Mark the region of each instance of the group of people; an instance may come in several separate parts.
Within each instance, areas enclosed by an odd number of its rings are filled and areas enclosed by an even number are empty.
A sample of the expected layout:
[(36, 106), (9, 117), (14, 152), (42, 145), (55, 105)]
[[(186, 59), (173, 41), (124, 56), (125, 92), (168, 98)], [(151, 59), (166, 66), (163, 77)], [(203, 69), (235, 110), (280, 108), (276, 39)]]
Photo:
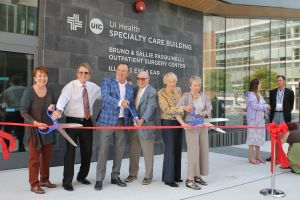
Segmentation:
[[(286, 78), (282, 75), (277, 75), (276, 80), (277, 88), (270, 90), (269, 96), (271, 101), (267, 104), (263, 97), (261, 93), (261, 83), (258, 79), (254, 79), (250, 81), (249, 90), (246, 94), (247, 112), (247, 124), (250, 126), (265, 126), (266, 122), (266, 119), (269, 115), (270, 122), (274, 122), (278, 125), (283, 122), (290, 123), (292, 118), (291, 113), (293, 109), (294, 103), (294, 92), (290, 89), (286, 88), (285, 85)], [(256, 165), (261, 163), (265, 163), (265, 160), (262, 159), (260, 153), (260, 148), (266, 140), (266, 132), (265, 128), (248, 128), (247, 133), (247, 138), (246, 142), (249, 146), (249, 162)], [(266, 161), (270, 161), (269, 157)], [(254, 153), (254, 148), (255, 150), (255, 156)]]
[[(190, 92), (182, 94), (181, 89), (176, 86), (177, 76), (171, 72), (164, 75), (163, 80), (165, 87), (158, 91), (149, 84), (150, 77), (147, 71), (142, 71), (137, 74), (135, 85), (128, 81), (129, 71), (128, 64), (118, 64), (115, 76), (104, 79), (99, 86), (89, 81), (91, 77), (91, 67), (86, 63), (77, 65), (76, 74), (76, 79), (67, 84), (62, 90), (59, 98), (55, 97), (53, 90), (47, 86), (48, 76), (48, 71), (46, 67), (35, 67), (33, 71), (34, 84), (25, 90), (21, 99), (20, 112), (26, 123), (33, 124), (37, 127), (25, 127), (25, 143), (29, 149), (29, 180), (32, 192), (42, 194), (46, 191), (41, 187), (56, 188), (55, 184), (51, 183), (49, 179), (49, 170), (52, 148), (56, 141), (56, 133), (52, 132), (48, 134), (39, 134), (36, 128), (45, 129), (51, 124), (51, 120), (47, 115), (47, 111), (52, 111), (52, 120), (58, 120), (64, 113), (67, 123), (78, 123), (86, 127), (92, 127), (93, 108), (94, 102), (98, 99), (102, 99), (102, 106), (96, 121), (97, 126), (111, 126), (111, 129), (101, 130), (97, 161), (95, 190), (102, 190), (102, 184), (106, 174), (106, 167), (111, 143), (113, 143), (113, 163), (111, 175), (111, 183), (124, 188), (129, 183), (137, 179), (139, 167), (139, 161), (141, 150), (144, 157), (146, 170), (142, 184), (147, 185), (151, 184), (153, 176), (154, 148), (157, 130), (139, 129), (140, 126), (153, 126), (157, 125), (158, 110), (160, 110), (161, 125), (166, 126), (187, 126), (184, 120), (194, 120), (190, 112), (203, 117), (210, 117), (212, 108), (209, 98), (201, 92), (202, 79), (197, 76), (192, 76), (189, 80)], [(186, 186), (196, 190), (201, 189), (200, 185), (207, 185), (200, 175), (208, 175), (208, 128), (198, 129), (190, 129), (185, 129), (188, 155), (188, 168)], [(162, 136), (165, 145), (162, 178), (162, 182), (171, 187), (178, 187), (177, 182), (182, 182), (181, 175), (181, 160), (183, 129), (162, 129)], [(90, 168), (93, 140), (93, 131), (88, 129), (79, 129), (71, 128), (66, 130), (73, 141), (80, 144), (81, 164), (76, 178), (78, 182), (86, 185), (91, 184), (87, 178)], [(74, 191), (72, 183), (74, 175), (75, 152), (76, 148), (66, 140), (66, 151), (64, 156), (63, 187), (66, 191)], [(130, 126), (135, 125), (137, 129), (129, 133), (130, 147), (130, 158), (129, 175), (123, 182), (120, 178), (120, 170), (126, 143), (125, 129), (113, 129), (118, 126)]]
[[(47, 134), (39, 134), (36, 128), (45, 129), (51, 124), (51, 120), (47, 115), (47, 111), (52, 110), (52, 120), (59, 119), (64, 113), (67, 123), (78, 123), (86, 127), (92, 127), (93, 107), (95, 101), (102, 99), (102, 106), (96, 121), (97, 126), (110, 126), (111, 129), (101, 130), (97, 161), (95, 190), (102, 190), (102, 184), (106, 174), (106, 167), (111, 143), (113, 143), (113, 163), (111, 175), (111, 183), (121, 187), (126, 187), (128, 183), (135, 181), (138, 174), (140, 153), (143, 153), (146, 169), (142, 184), (147, 185), (151, 184), (153, 176), (154, 150), (156, 130), (143, 129), (139, 126), (157, 126), (158, 109), (160, 112), (161, 126), (185, 126), (185, 135), (187, 147), (187, 174), (186, 187), (196, 190), (202, 189), (200, 185), (208, 185), (201, 176), (208, 175), (209, 167), (208, 157), (209, 147), (207, 128), (190, 128), (186, 121), (194, 119), (195, 115), (205, 118), (211, 118), (212, 105), (210, 99), (201, 92), (202, 79), (197, 76), (191, 76), (189, 80), (189, 92), (183, 93), (177, 85), (177, 76), (171, 72), (165, 74), (163, 78), (164, 87), (157, 92), (155, 88), (150, 85), (150, 77), (147, 71), (138, 72), (135, 85), (128, 81), (129, 71), (128, 64), (118, 64), (115, 76), (105, 78), (99, 86), (89, 81), (91, 77), (91, 68), (86, 62), (76, 66), (76, 79), (67, 84), (62, 90), (60, 96), (56, 98), (53, 91), (47, 86), (48, 76), (48, 71), (46, 67), (34, 67), (33, 76), (34, 82), (33, 86), (26, 88), (21, 99), (20, 112), (26, 123), (33, 124), (37, 127), (25, 127), (25, 140), (29, 150), (29, 180), (32, 192), (42, 194), (46, 191), (41, 187), (56, 188), (55, 184), (51, 183), (49, 179), (49, 170), (52, 148), (57, 138), (55, 132)], [(265, 126), (265, 115), (270, 111), (270, 119), (276, 123), (291, 121), (291, 113), (294, 101), (294, 94), (292, 90), (285, 88), (285, 77), (281, 75), (276, 78), (278, 88), (270, 91), (270, 105), (266, 103), (260, 92), (261, 86), (259, 79), (255, 79), (250, 82), (250, 88), (246, 95), (247, 99), (247, 119), (248, 125), (259, 126)], [(181, 178), (181, 161), (183, 129), (173, 128), (169, 129), (162, 129), (162, 136), (164, 144), (164, 154), (162, 174), (162, 182), (171, 187), (178, 187), (178, 182), (184, 182)], [(77, 181), (86, 185), (91, 184), (87, 177), (90, 169), (93, 141), (93, 131), (89, 129), (79, 129), (71, 128), (66, 131), (72, 139), (80, 144), (81, 164), (76, 177)], [(265, 128), (259, 129), (248, 129), (247, 144), (249, 144), (249, 163), (257, 164), (266, 162), (260, 157), (260, 147), (266, 139)], [(64, 156), (63, 187), (66, 191), (74, 191), (72, 183), (74, 175), (74, 168), (76, 147), (66, 141), (66, 151)], [(129, 136), (130, 144), (130, 156), (129, 175), (123, 182), (120, 178), (120, 169), (126, 145), (126, 130), (113, 128), (119, 126), (132, 126), (137, 126), (136, 130), (130, 132)]]

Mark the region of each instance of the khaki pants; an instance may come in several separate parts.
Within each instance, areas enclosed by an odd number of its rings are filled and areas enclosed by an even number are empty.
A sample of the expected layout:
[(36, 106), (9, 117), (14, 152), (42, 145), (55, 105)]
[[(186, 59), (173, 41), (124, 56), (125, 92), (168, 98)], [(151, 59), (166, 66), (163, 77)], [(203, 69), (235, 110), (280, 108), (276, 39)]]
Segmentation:
[(137, 176), (139, 168), (139, 162), (140, 154), (141, 150), (142, 150), (144, 158), (146, 171), (145, 174), (145, 178), (150, 179), (154, 178), (153, 177), (153, 169), (154, 151), (155, 137), (152, 137), (148, 139), (143, 138), (138, 135), (138, 131), (135, 130), (130, 133), (129, 137), (130, 141), (130, 161), (129, 172), (130, 176), (138, 177)]
[(187, 152), (188, 156), (188, 171), (187, 175), (189, 179), (196, 176), (205, 175), (203, 176), (208, 175), (209, 169), (209, 162), (208, 155), (209, 151), (208, 136), (208, 129), (204, 128), (199, 128), (201, 129), (190, 129), (185, 131), (186, 133)]

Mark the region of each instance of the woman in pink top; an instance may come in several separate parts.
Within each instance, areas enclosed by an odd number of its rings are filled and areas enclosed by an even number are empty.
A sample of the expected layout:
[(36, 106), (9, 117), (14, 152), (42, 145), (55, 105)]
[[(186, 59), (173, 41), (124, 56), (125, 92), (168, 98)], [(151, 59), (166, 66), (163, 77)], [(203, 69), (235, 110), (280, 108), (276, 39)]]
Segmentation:
[[(261, 89), (261, 85), (258, 79), (253, 79), (250, 83), (249, 90), (246, 94), (247, 112), (247, 122), (248, 126), (265, 126), (265, 120), (264, 115), (268, 112), (269, 108), (269, 106), (265, 101), (260, 91)], [(266, 133), (265, 128), (248, 128), (247, 133), (247, 138), (246, 142), (249, 146), (249, 161), (252, 165), (253, 164), (265, 163), (265, 161), (261, 159), (260, 151), (260, 147), (265, 141), (266, 137)], [(255, 148), (256, 154), (254, 158), (254, 146)]]

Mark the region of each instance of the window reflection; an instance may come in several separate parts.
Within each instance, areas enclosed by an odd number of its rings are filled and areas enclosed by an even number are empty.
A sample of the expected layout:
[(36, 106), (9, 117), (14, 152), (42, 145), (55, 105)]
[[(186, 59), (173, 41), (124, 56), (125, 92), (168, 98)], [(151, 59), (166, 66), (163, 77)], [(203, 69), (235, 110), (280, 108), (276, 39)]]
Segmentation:
[[(24, 90), (26, 86), (30, 85), (28, 77), (31, 77), (31, 73), (33, 65), (33, 55), (27, 54), (8, 52), (0, 51), (0, 114), (0, 120), (3, 121), (10, 122), (23, 123), (24, 121), (20, 114), (20, 101)], [(0, 128), (8, 133), (13, 134), (17, 142), (17, 146), (16, 151), (21, 152), (25, 151), (23, 140), (24, 134), (24, 127), (12, 126), (3, 126)], [(5, 141), (7, 145), (9, 145), (9, 141)]]
[[(248, 19), (226, 18), (210, 16), (204, 16), (204, 58), (203, 63), (205, 91), (213, 97), (216, 96), (218, 100), (223, 102), (224, 106), (224, 115), (231, 120), (227, 124), (237, 125), (246, 124), (245, 117), (245, 100), (244, 95), (251, 79), (258, 78), (262, 80), (264, 97), (268, 100), (269, 90), (276, 87), (275, 78), (279, 73), (287, 77), (287, 87), (292, 89), (297, 95), (299, 90), (300, 64), (300, 21), (292, 20)], [(293, 115), (293, 120), (298, 120), (299, 106), (299, 98), (296, 94)], [(217, 105), (213, 105), (213, 112), (222, 109)], [(217, 116), (223, 116), (220, 112)]]
[(225, 105), (224, 101), (225, 87), (225, 42), (225, 33), (224, 31), (225, 27), (225, 18), (215, 17), (211, 17), (204, 20), (205, 24), (204, 29), (204, 52), (203, 50), (204, 56), (204, 78), (205, 76), (204, 85), (204, 90), (207, 96), (210, 97), (213, 106), (212, 115), (214, 117), (225, 117)]
[(0, 0), (0, 31), (16, 33), (22, 34), (29, 35), (37, 36), (38, 10), (38, 0), (24, 1), (2, 0)]

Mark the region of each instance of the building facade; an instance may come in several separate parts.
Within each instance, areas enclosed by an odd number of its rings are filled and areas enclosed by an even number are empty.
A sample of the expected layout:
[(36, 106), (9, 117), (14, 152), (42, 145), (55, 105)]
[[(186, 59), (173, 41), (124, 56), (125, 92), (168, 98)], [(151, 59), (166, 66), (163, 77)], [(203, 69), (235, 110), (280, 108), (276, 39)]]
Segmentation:
[[(245, 124), (245, 102), (244, 95), (250, 79), (262, 76), (264, 80), (264, 86), (266, 98), (268, 94), (268, 90), (274, 87), (274, 76), (281, 73), (287, 77), (287, 87), (292, 88), (296, 94), (294, 113), (294, 120), (298, 120), (299, 105), (298, 92), (300, 52), (299, 48), (300, 30), (300, 20), (280, 18), (280, 13), (275, 16), (261, 18), (264, 7), (269, 5), (259, 5), (255, 12), (245, 12), (236, 16), (229, 16), (248, 7), (242, 6), (229, 8), (236, 5), (217, 0), (191, 1), (179, 0), (145, 0), (146, 12), (138, 13), (134, 7), (135, 0), (0, 0), (0, 89), (1, 99), (0, 121), (7, 121), (7, 115), (15, 112), (17, 108), (11, 107), (7, 104), (4, 92), (10, 85), (13, 77), (18, 77), (21, 85), (28, 87), (32, 86), (32, 68), (41, 65), (48, 67), (49, 71), (49, 79), (48, 84), (59, 95), (62, 87), (75, 78), (75, 68), (79, 63), (86, 62), (90, 64), (92, 69), (92, 76), (91, 81), (99, 85), (105, 77), (114, 76), (117, 63), (128, 63), (130, 68), (130, 79), (134, 84), (136, 74), (143, 69), (149, 71), (152, 85), (157, 89), (163, 88), (162, 78), (165, 73), (171, 71), (178, 75), (178, 85), (184, 91), (189, 91), (188, 78), (192, 75), (198, 75), (203, 78), (203, 90), (211, 99), (213, 106), (213, 117), (226, 117), (230, 119), (225, 125), (240, 125)], [(210, 147), (245, 143), (246, 133), (244, 129), (228, 129), (226, 134), (219, 134), (210, 130)], [(0, 170), (27, 167), (28, 152), (21, 152), (17, 149), (11, 155), (11, 159), (4, 161), (0, 155)], [(52, 162), (53, 166), (62, 164), (65, 147), (65, 140), (60, 135), (55, 146)], [(101, 131), (94, 131), (93, 161), (95, 160), (98, 147), (98, 137)], [(157, 155), (163, 152), (163, 146), (159, 130), (155, 147)], [(99, 111), (101, 102), (97, 102), (94, 108), (95, 118)], [(18, 143), (22, 142), (16, 130), (11, 131)], [(297, 12), (289, 7), (292, 16), (297, 16)], [(76, 155), (76, 162), (79, 162), (79, 151)], [(216, 13), (219, 17), (210, 15)]]
[[(7, 89), (13, 76), (18, 76), (21, 80), (21, 85), (30, 87), (32, 83), (32, 70), (34, 66), (43, 65), (49, 68), (48, 84), (59, 95), (62, 87), (75, 78), (75, 69), (78, 64), (85, 62), (89, 63), (92, 69), (92, 76), (91, 81), (98, 84), (106, 77), (115, 75), (117, 63), (128, 63), (130, 70), (130, 80), (135, 84), (135, 78), (137, 73), (142, 70), (147, 70), (151, 77), (151, 83), (157, 90), (163, 87), (162, 78), (165, 73), (171, 71), (178, 75), (178, 84), (184, 92), (188, 90), (188, 78), (194, 74), (202, 76), (202, 51), (203, 13), (157, 0), (146, 1), (147, 11), (139, 14), (133, 7), (135, 1), (127, 0), (87, 0), (83, 1), (75, 0), (59, 0), (25, 1), (4, 0), (0, 2), (0, 21), (6, 23), (0, 23), (0, 66), (1, 70), (0, 79), (1, 94)], [(28, 152), (20, 152), (16, 153), (12, 153), (12, 158), (4, 162), (0, 156), (0, 170), (14, 168), (27, 167)], [(65, 140), (58, 135), (58, 141), (54, 148), (54, 153), (51, 165), (62, 165), (65, 146)], [(3, 103), (1, 117), (1, 121), (6, 121), (7, 112), (13, 112), (15, 108), (11, 108), (5, 104), (5, 96), (3, 96)], [(94, 131), (93, 161), (95, 160), (98, 147), (98, 137), (101, 131)], [(162, 153), (163, 147), (159, 129), (156, 144), (156, 153)], [(99, 112), (101, 102), (97, 102), (94, 108), (95, 119)], [(11, 134), (16, 135), (14, 129)]]

